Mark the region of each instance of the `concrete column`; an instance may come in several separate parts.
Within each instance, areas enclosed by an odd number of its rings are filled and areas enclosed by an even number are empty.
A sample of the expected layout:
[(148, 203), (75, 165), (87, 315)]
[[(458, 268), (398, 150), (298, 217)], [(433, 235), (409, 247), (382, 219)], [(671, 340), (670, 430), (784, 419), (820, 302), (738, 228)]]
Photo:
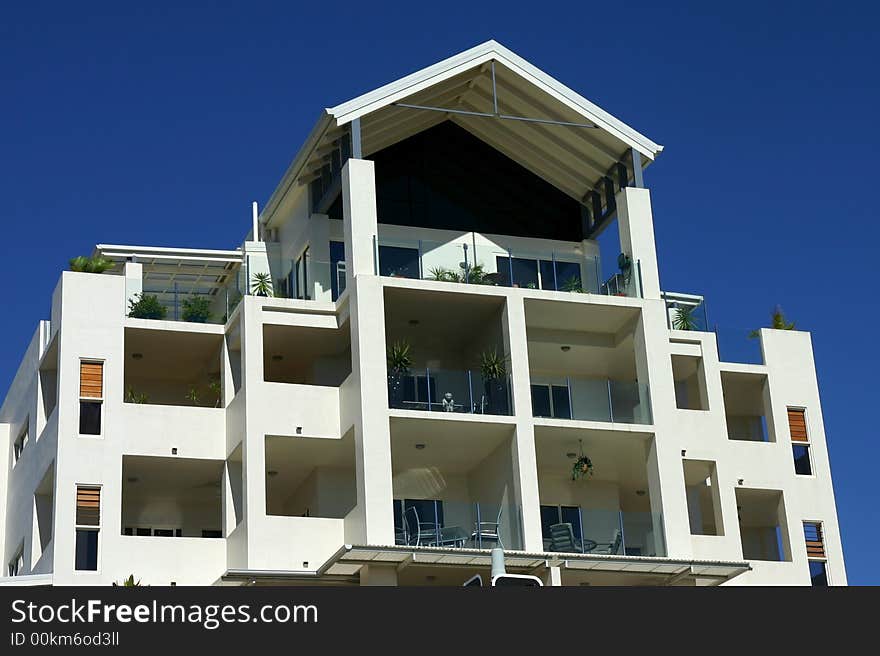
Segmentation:
[(136, 296), (142, 295), (143, 287), (143, 268), (141, 263), (133, 262), (126, 262), (124, 266), (125, 290), (125, 315), (127, 316), (130, 307), (130, 303), (136, 300)]
[(543, 579), (545, 586), (552, 587), (562, 587), (561, 572), (561, 568), (558, 566), (549, 566)]
[(371, 161), (349, 159), (343, 169), (342, 185), (344, 214), (344, 227), (352, 345), (352, 373), (355, 391), (354, 427), (358, 508), (346, 520), (346, 537), (348, 541), (372, 544), (394, 544), (390, 428), (389, 424), (385, 346), (384, 297), (380, 279), (374, 275), (372, 237), (377, 233), (374, 167)]
[(347, 285), (350, 285), (355, 276), (363, 274), (375, 274), (373, 237), (377, 234), (377, 216), (374, 162), (366, 160), (349, 159), (342, 169), (342, 182), (344, 223), (344, 232), (347, 274)]
[(503, 318), (504, 347), (510, 364), (511, 390), (516, 421), (512, 447), (516, 502), (519, 507), (523, 526), (523, 547), (526, 551), (543, 552), (540, 518), (540, 505), (534, 430), (531, 408), (531, 394), (524, 303), (522, 297), (508, 296)]
[[(246, 294), (250, 294), (253, 286), (254, 275), (258, 273), (269, 273), (271, 276), (271, 270), (266, 246), (265, 242), (247, 241), (243, 243), (246, 261), (246, 273), (249, 279), (246, 280), (245, 289), (241, 290)], [(273, 281), (273, 293), (274, 291), (274, 279)]]
[(643, 297), (647, 299), (660, 299), (659, 276), (655, 243), (650, 194), (649, 190), (631, 187), (627, 187), (618, 192), (616, 199), (621, 251), (631, 257), (633, 262), (633, 276), (639, 277), (639, 272), (635, 270), (635, 263), (639, 262), (640, 275)]
[(398, 586), (398, 581), (397, 571), (395, 566), (370, 565), (363, 565), (359, 573), (361, 586)]
[(324, 215), (313, 214), (309, 218), (308, 232), (309, 248), (309, 268), (308, 275), (309, 295), (314, 300), (330, 302), (332, 298), (330, 259), (330, 229), (329, 218)]

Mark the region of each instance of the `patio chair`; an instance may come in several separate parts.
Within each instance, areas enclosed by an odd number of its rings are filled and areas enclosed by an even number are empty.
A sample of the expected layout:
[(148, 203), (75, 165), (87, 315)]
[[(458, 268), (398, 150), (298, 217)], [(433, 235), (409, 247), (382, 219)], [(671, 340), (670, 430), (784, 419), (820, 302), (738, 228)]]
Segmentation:
[(406, 513), (403, 513), (401, 517), (401, 522), (402, 526), (395, 526), (395, 544), (400, 545), (409, 545), (411, 537), (407, 520)]
[(500, 507), (495, 521), (483, 521), (475, 522), (475, 529), (471, 536), (471, 540), (476, 547), (481, 547), (484, 540), (496, 543), (499, 547), (503, 548), (503, 545), (500, 534), (501, 517), (504, 509)]
[(598, 554), (607, 554), (611, 555), (618, 554), (621, 547), (622, 539), (621, 529), (617, 528), (611, 541), (612, 542), (604, 543), (598, 543), (596, 547), (592, 552)]
[(438, 541), (438, 527), (436, 523), (422, 521), (419, 516), (417, 509), (411, 506), (404, 514), (404, 523), (406, 523), (406, 513), (411, 513), (414, 521), (414, 535), (410, 534), (410, 540), (409, 544), (413, 544), (417, 546), (422, 546), (423, 541), (429, 546)]
[(576, 544), (573, 529), (571, 523), (560, 523), (549, 526), (550, 536), (550, 551), (554, 552), (579, 553), (581, 548)]

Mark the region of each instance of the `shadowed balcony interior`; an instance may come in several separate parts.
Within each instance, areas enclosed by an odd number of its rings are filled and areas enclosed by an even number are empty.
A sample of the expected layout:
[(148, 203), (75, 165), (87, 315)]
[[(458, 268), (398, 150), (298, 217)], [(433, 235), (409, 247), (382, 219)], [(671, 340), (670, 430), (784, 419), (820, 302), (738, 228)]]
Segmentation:
[(220, 386), (220, 362), (223, 339), (222, 335), (177, 331), (133, 328), (125, 327), (124, 394), (125, 402), (185, 406), (222, 407)]
[(703, 362), (701, 357), (697, 357), (673, 354), (671, 358), (675, 389), (676, 407), (680, 409), (699, 410), (709, 410)]
[[(652, 440), (649, 433), (640, 433), (585, 430), (553, 426), (535, 426), (535, 437), (541, 510), (542, 535), (546, 551), (635, 556), (662, 556), (666, 554), (663, 536), (663, 521), (660, 513), (652, 512), (648, 475), (648, 456)], [(592, 462), (592, 473), (574, 477), (573, 468), (582, 455)]]
[(735, 492), (742, 545), (743, 558), (750, 560), (777, 561), (791, 561), (791, 553), (783, 493), (779, 490), (736, 488)]
[[(386, 350), (393, 350), (396, 345), (409, 344), (412, 363), (407, 371), (396, 371), (388, 364), (389, 400), (391, 408), (506, 415), (511, 413), (506, 355), (502, 330), (503, 298), (490, 296), (385, 288), (385, 305)], [(490, 378), (481, 366), (483, 355), (495, 355), (502, 361), (505, 371), (498, 379)]]
[(265, 436), (266, 489), (266, 513), (270, 515), (331, 518), (340, 519), (345, 517), (357, 504), (353, 431), (349, 431), (342, 439), (331, 439), (276, 436)]
[(215, 538), (222, 537), (221, 495), (224, 460), (137, 456), (125, 455), (122, 460), (122, 531), (124, 535), (141, 536)]
[(491, 548), (500, 541), (504, 549), (520, 549), (522, 544), (519, 514), (515, 501), (512, 443), (513, 425), (464, 421), (449, 422), (440, 419), (392, 417), (391, 422), (391, 449), (396, 543), (408, 545)]
[(720, 493), (715, 463), (711, 461), (684, 459), (683, 464), (683, 472), (685, 484), (690, 529), (691, 535), (724, 535), (723, 521), (721, 511)]
[(350, 330), (348, 321), (339, 329), (335, 329), (267, 324), (263, 325), (263, 356), (264, 380), (271, 382), (339, 387), (351, 372)]
[(775, 442), (775, 437), (766, 408), (770, 407), (769, 394), (766, 375), (759, 374), (722, 371), (721, 378), (728, 435), (729, 439), (764, 442)]
[[(647, 385), (639, 382), (636, 367), (634, 337), (639, 315), (637, 309), (569, 303), (557, 303), (527, 299), (525, 303), (533, 413), (537, 417), (651, 424), (650, 400)], [(588, 330), (560, 329), (559, 326), (589, 326)]]

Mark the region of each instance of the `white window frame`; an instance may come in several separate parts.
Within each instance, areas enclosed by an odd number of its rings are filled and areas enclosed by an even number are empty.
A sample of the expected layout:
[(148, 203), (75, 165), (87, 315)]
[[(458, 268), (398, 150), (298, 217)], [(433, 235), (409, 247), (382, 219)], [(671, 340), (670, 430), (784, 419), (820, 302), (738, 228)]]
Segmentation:
[[(98, 521), (97, 525), (84, 525), (76, 523), (76, 504), (74, 510), (74, 573), (83, 574), (96, 574), (101, 572), (101, 556), (103, 551), (102, 542), (102, 531), (104, 503), (103, 485), (91, 483), (75, 483), (75, 504), (78, 491), (81, 488), (86, 489), (99, 490), (99, 496)], [(95, 570), (81, 570), (76, 568), (76, 558), (75, 554), (76, 542), (76, 533), (80, 530), (87, 530), (97, 532), (97, 566)], [(85, 436), (88, 437), (98, 437), (96, 436)]]
[[(78, 436), (83, 438), (102, 439), (104, 435), (105, 417), (104, 413), (105, 407), (105, 401), (107, 397), (106, 390), (106, 383), (107, 379), (106, 372), (106, 360), (98, 358), (80, 358), (80, 378), (78, 390), (79, 408), (79, 412), (81, 412), (81, 404), (85, 402), (98, 403), (100, 406), (100, 431), (96, 434), (85, 434), (79, 432), (80, 415), (78, 414), (77, 432)], [(102, 386), (100, 398), (81, 396), (81, 365), (85, 363), (90, 364), (102, 364)]]
[[(818, 525), (820, 534), (822, 538), (823, 551), (827, 554), (823, 558), (807, 555), (808, 567), (808, 575), (809, 573), (809, 562), (820, 562), (825, 564), (825, 574), (828, 586), (832, 586), (832, 578), (828, 568), (827, 546), (825, 542), (825, 532), (823, 520), (807, 519), (802, 520), (802, 524), (814, 524)], [(804, 547), (806, 551), (806, 538), (805, 540)]]

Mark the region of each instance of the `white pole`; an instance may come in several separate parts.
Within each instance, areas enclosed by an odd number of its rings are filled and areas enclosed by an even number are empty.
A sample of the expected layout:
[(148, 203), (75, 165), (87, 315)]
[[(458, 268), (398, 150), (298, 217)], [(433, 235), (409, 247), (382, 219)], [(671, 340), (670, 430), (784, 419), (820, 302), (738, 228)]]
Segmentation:
[(255, 200), (252, 204), (252, 241), (260, 241), (259, 237), (258, 228), (258, 204)]
[(491, 552), (491, 574), (492, 578), (506, 574), (504, 551), (499, 547), (494, 547)]

